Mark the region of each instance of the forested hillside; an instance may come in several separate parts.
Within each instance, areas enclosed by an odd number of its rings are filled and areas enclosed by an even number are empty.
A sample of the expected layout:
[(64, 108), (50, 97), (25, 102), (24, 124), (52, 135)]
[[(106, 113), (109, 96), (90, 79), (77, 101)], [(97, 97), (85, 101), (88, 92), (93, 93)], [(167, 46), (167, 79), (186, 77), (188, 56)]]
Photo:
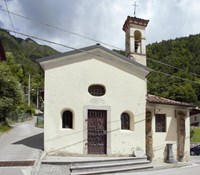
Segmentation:
[(27, 108), (27, 101), (28, 85), (29, 73), (31, 77), (31, 103), (33, 107), (36, 102), (36, 92), (43, 89), (43, 84), (44, 80), (43, 75), (43, 71), (35, 60), (35, 59), (50, 55), (57, 53), (55, 50), (47, 46), (43, 46), (38, 44), (33, 40), (29, 38), (27, 39), (16, 38), (15, 36), (11, 35), (6, 31), (0, 29), (0, 38), (3, 44), (7, 59), (8, 60), (0, 62), (0, 117), (5, 117), (11, 112)]
[(28, 75), (31, 74), (32, 86), (34, 88), (42, 88), (43, 86), (43, 73), (41, 69), (35, 61), (38, 58), (55, 54), (57, 51), (47, 46), (40, 45), (38, 44), (33, 40), (29, 38), (28, 38), (24, 40), (20, 38), (17, 38), (12, 35), (10, 35), (7, 31), (1, 30), (0, 31), (0, 38), (3, 44), (6, 53), (7, 59), (7, 63), (9, 64), (13, 72), (14, 70), (14, 76), (25, 86), (29, 85), (28, 84)]
[[(160, 72), (153, 72), (148, 75), (148, 91), (149, 93), (169, 98), (176, 100), (181, 101), (197, 104), (200, 104), (200, 34), (196, 35), (191, 35), (188, 37), (178, 38), (174, 40), (163, 41), (159, 43), (154, 43), (147, 46), (147, 54), (148, 62), (148, 66), (153, 69)], [(168, 65), (161, 64), (166, 62)], [(152, 61), (154, 60), (159, 62)], [(180, 77), (181, 79), (177, 78)]]

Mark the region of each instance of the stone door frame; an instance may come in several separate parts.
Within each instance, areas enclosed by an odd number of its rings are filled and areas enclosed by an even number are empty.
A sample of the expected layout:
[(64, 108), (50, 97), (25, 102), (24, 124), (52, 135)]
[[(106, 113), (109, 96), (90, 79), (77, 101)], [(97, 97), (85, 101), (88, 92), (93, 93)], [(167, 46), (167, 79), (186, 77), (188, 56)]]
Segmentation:
[(88, 142), (87, 144), (88, 136), (88, 121), (87, 123), (88, 115), (88, 110), (106, 110), (107, 112), (107, 136), (106, 143), (107, 141), (106, 151), (107, 153), (106, 154), (107, 156), (111, 155), (111, 111), (110, 106), (94, 106), (90, 105), (92, 106), (87, 105), (89, 106), (84, 106), (83, 109), (83, 131), (84, 129), (83, 136), (83, 153), (85, 156), (89, 155), (88, 152)]

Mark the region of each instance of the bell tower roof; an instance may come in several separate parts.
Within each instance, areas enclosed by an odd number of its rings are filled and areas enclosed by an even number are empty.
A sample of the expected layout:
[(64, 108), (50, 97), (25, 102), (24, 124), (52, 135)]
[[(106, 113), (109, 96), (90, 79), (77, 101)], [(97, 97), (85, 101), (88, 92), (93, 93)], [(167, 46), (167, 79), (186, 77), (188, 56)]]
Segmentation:
[(124, 24), (122, 29), (123, 29), (124, 32), (126, 32), (131, 24), (134, 24), (140, 26), (147, 27), (149, 20), (147, 20), (135, 17), (128, 16)]

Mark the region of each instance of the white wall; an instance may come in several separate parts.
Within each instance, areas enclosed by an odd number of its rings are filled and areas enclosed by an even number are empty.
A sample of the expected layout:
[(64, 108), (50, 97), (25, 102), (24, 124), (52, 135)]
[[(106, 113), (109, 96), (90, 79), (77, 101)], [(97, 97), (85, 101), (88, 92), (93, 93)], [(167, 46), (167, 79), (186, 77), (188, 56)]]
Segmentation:
[[(131, 154), (134, 147), (139, 147), (145, 150), (145, 104), (146, 84), (144, 76), (133, 70), (128, 70), (127, 65), (123, 66), (114, 61), (110, 61), (108, 65), (105, 60), (101, 58), (101, 61), (97, 59), (88, 59), (88, 60), (70, 63), (61, 67), (45, 70), (45, 117), (44, 130), (45, 128), (44, 143), (45, 150), (49, 153), (56, 153), (61, 152), (67, 154), (75, 154), (79, 155), (87, 153), (87, 123), (84, 118), (87, 118), (87, 109), (91, 108), (98, 109), (108, 109), (108, 142), (107, 149), (109, 155), (124, 155)], [(69, 109), (73, 111), (74, 117), (74, 129), (62, 129), (61, 114), (65, 109)], [(126, 111), (133, 115), (134, 121), (134, 130), (121, 130), (120, 115), (125, 111)], [(102, 97), (93, 97), (88, 92), (88, 87), (92, 84), (103, 84), (106, 88), (106, 94)]]
[[(175, 110), (181, 110), (186, 112), (187, 113), (187, 117), (185, 121), (185, 128), (186, 132), (185, 141), (185, 153), (184, 160), (187, 161), (189, 160), (190, 152), (190, 123), (189, 112), (188, 108), (182, 108), (171, 105), (164, 105), (152, 104), (148, 104), (147, 107), (147, 109), (151, 111), (153, 115), (152, 125), (153, 135), (153, 143), (154, 159), (157, 159), (164, 160), (164, 159), (166, 155), (166, 144), (168, 143), (172, 143), (173, 145), (173, 154), (176, 161), (177, 157), (177, 120), (175, 117)], [(165, 132), (156, 132), (155, 129), (155, 113), (160, 114), (166, 114), (166, 119), (167, 131)]]
[(191, 115), (190, 118), (190, 124), (199, 123), (200, 126), (200, 114), (193, 114), (195, 115)]
[(142, 55), (136, 54), (132, 54), (133, 58), (134, 56), (135, 61), (136, 61), (141, 64), (146, 65), (146, 57)]

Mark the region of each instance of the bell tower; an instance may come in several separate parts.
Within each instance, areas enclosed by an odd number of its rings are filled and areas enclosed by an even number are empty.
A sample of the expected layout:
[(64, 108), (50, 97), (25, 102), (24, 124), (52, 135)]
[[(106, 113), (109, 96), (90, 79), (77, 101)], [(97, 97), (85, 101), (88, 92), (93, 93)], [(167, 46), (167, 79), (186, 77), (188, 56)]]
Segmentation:
[(147, 27), (149, 20), (141, 19), (142, 18), (132, 17), (128, 16), (123, 26), (123, 30), (125, 33), (125, 50), (126, 56), (130, 58), (131, 59), (133, 59), (139, 63), (145, 65), (146, 67), (146, 50), (145, 39), (146, 41), (145, 32), (145, 28)]

